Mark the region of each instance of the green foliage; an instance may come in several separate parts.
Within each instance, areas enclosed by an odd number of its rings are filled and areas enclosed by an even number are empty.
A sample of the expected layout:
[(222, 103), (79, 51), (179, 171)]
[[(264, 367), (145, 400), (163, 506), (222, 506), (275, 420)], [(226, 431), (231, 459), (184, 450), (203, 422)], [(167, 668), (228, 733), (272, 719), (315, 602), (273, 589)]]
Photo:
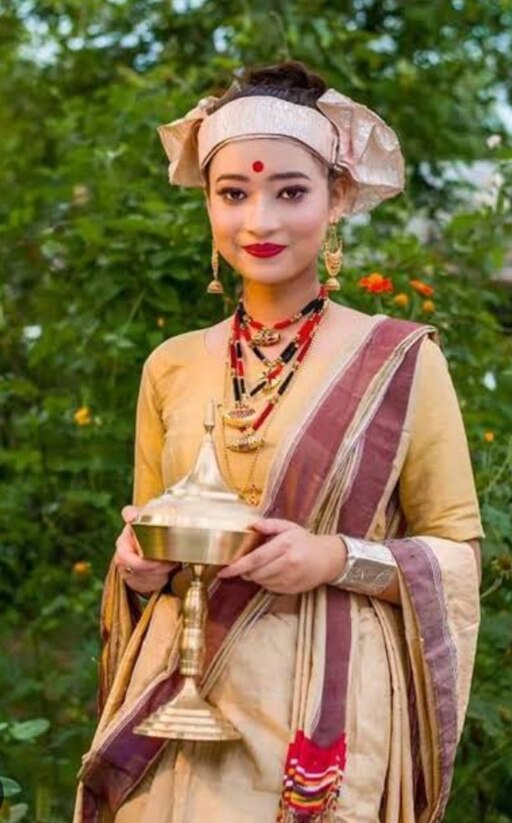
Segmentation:
[[(483, 621), (474, 685), (447, 819), (500, 823), (512, 819), (511, 612), (511, 345), (512, 305), (510, 293), (493, 279), (504, 263), (510, 236), (512, 191), (511, 151), (493, 101), (508, 78), (512, 8), (508, 0), (397, 3), (392, 0), (307, 0), (234, 4), (223, 0), (169, 4), (156, 0), (40, 0), (0, 0), (0, 134), (2, 141), (0, 224), (0, 642), (5, 653), (0, 664), (1, 772), (20, 782), (31, 819), (56, 823), (69, 819), (76, 772), (94, 728), (100, 586), (121, 524), (119, 510), (130, 497), (134, 410), (141, 365), (149, 351), (168, 336), (211, 323), (233, 307), (234, 277), (222, 272), (233, 291), (223, 306), (203, 294), (209, 275), (210, 233), (200, 192), (170, 190), (155, 127), (186, 112), (202, 96), (224, 89), (239, 66), (294, 56), (322, 72), (330, 84), (376, 109), (398, 130), (408, 163), (408, 193), (377, 209), (369, 221), (351, 221), (345, 226), (346, 266), (342, 299), (354, 307), (434, 323), (439, 330), (462, 404), (485, 522)], [(495, 160), (504, 179), (496, 202), (477, 205), (466, 185), (442, 175), (442, 161)], [(358, 284), (361, 277), (375, 271), (393, 279), (393, 295), (366, 295)], [(430, 220), (428, 239), (420, 240), (411, 230), (411, 217)], [(0, 820), (12, 820), (28, 811), (19, 803), (3, 809)], [(418, 294), (409, 283), (419, 279), (435, 288), (431, 299)], [(502, 146), (490, 151), (485, 139), (494, 132), (502, 135)], [(406, 306), (395, 302), (396, 294), (407, 294)]]
[[(3, 748), (7, 747), (11, 748), (13, 744), (19, 743), (28, 744), (45, 733), (51, 724), (44, 717), (22, 722), (0, 723), (0, 738)], [(14, 823), (25, 818), (28, 811), (28, 805), (24, 803), (13, 802), (12, 798), (18, 795), (22, 790), (17, 782), (9, 778), (0, 776), (0, 821), (7, 823)], [(27, 751), (26, 744), (23, 750)]]

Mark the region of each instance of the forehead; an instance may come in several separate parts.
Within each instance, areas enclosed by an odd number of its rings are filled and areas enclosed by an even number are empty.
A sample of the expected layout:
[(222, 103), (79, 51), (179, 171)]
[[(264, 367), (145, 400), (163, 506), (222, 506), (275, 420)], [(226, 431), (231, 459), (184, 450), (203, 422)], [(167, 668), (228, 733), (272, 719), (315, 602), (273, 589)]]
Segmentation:
[[(277, 138), (251, 138), (230, 141), (217, 150), (211, 161), (210, 169), (211, 179), (215, 180), (218, 175), (229, 173), (238, 174), (249, 174), (253, 177), (265, 176), (265, 172), (272, 173), (278, 171), (298, 170), (313, 177), (322, 177), (322, 163), (309, 151), (294, 140), (283, 137)], [(252, 169), (252, 164), (258, 161), (264, 165), (264, 175), (255, 175)]]

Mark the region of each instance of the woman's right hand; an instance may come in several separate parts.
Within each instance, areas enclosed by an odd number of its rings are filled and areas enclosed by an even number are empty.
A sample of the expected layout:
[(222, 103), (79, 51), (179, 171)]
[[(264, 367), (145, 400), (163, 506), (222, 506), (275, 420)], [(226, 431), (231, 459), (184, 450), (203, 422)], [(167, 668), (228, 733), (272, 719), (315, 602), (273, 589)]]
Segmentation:
[(145, 559), (135, 534), (130, 524), (137, 516), (139, 509), (130, 505), (123, 508), (121, 514), (126, 524), (116, 542), (116, 551), (114, 557), (114, 561), (123, 580), (131, 589), (141, 594), (150, 594), (162, 588), (167, 582), (170, 571), (177, 564), (164, 561), (154, 561)]

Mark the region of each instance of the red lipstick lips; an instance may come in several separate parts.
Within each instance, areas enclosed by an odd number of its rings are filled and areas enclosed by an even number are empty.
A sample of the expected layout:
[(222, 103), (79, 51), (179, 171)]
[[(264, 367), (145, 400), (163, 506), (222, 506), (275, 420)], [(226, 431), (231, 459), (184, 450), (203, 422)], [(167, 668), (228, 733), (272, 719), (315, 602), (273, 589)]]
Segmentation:
[(277, 255), (286, 248), (286, 246), (269, 243), (262, 244), (255, 244), (244, 246), (244, 250), (256, 257), (269, 257)]

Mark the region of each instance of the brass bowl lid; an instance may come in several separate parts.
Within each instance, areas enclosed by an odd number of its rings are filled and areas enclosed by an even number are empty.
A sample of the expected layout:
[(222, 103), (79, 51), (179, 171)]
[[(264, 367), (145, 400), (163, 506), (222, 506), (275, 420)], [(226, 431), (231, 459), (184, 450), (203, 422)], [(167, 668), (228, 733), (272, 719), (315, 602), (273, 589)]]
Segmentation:
[(176, 496), (169, 490), (160, 497), (150, 501), (139, 514), (134, 524), (144, 526), (154, 526), (185, 529), (221, 530), (225, 532), (247, 532), (249, 524), (255, 520), (257, 516), (255, 509), (241, 502), (237, 495), (233, 495), (233, 499), (215, 498), (211, 495), (191, 494), (183, 498)]
[(258, 509), (243, 502), (237, 494), (228, 488), (221, 474), (215, 450), (212, 434), (214, 426), (214, 408), (211, 402), (204, 422), (205, 432), (194, 467), (186, 477), (168, 489), (160, 496), (151, 500), (142, 508), (133, 524), (134, 526), (163, 527), (170, 529), (203, 529), (208, 531), (245, 533), (249, 531), (248, 527), (259, 515)]

